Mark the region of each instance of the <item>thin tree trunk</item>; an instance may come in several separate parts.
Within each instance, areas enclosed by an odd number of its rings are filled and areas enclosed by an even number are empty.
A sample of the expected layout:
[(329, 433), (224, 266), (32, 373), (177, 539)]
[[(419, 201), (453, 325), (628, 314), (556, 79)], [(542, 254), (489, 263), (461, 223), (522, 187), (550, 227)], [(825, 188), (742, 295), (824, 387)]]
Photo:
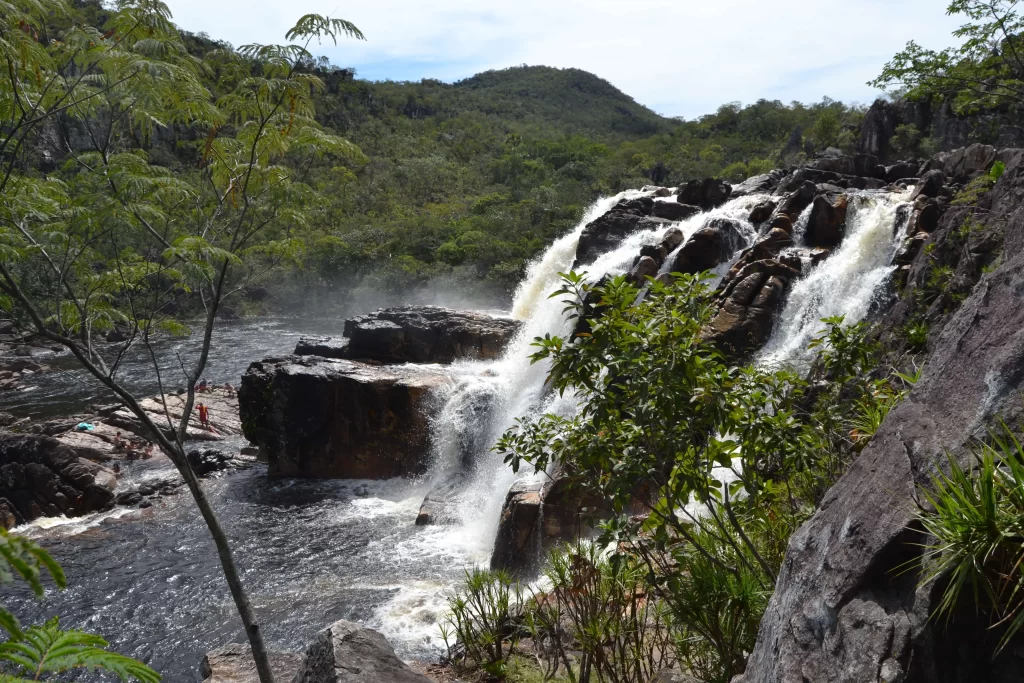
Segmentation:
[[(0, 273), (10, 294), (24, 306), (40, 336), (50, 339), (67, 347), (84, 368), (121, 400), (139, 420), (182, 475), (216, 545), (223, 572), (248, 638), (261, 683), (275, 683), (262, 635), (237, 570), (228, 539), (194, 472), (189, 464), (182, 444), (175, 433), (174, 442), (157, 426), (131, 393), (99, 368), (77, 341), (49, 330), (35, 307), (22, 290), (4, 263), (0, 261)], [(207, 350), (211, 339), (208, 334), (203, 340)], [(161, 391), (161, 400), (166, 401), (166, 395)]]
[(185, 468), (179, 468), (185, 476), (186, 483), (216, 545), (223, 572), (246, 632), (261, 683), (274, 683), (274, 677), (269, 662), (268, 652), (264, 643), (261, 630), (253, 612), (249, 599), (240, 579), (227, 536), (224, 531), (217, 516), (186, 459), (183, 458)]

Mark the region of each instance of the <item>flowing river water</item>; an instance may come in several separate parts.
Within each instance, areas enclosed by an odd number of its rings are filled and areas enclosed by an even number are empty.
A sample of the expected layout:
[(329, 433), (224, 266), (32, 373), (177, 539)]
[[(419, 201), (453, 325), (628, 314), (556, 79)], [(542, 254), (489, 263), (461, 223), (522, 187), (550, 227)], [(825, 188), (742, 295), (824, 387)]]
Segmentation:
[[(530, 268), (515, 297), (511, 314), (525, 323), (522, 332), (499, 361), (457, 363), (447, 368), (453, 380), (438, 399), (441, 407), (434, 421), (431, 470), (422, 479), (378, 482), (267, 480), (262, 466), (229, 473), (205, 484), (229, 534), (247, 587), (270, 645), (275, 649), (301, 650), (315, 633), (336, 619), (347, 618), (383, 631), (404, 658), (435, 659), (442, 648), (438, 624), (448, 595), (468, 567), (488, 561), (502, 503), (514, 475), (489, 449), (498, 435), (518, 418), (541, 410), (570, 412), (576, 408), (572, 396), (553, 398), (544, 393), (546, 367), (528, 362), (533, 338), (569, 332), (561, 301), (548, 298), (572, 263), (582, 226), (621, 200), (642, 195), (631, 191), (597, 201), (575, 231), (557, 240)], [(188, 495), (183, 492), (145, 510), (123, 509), (79, 520), (45, 519), (20, 530), (48, 547), (67, 572), (70, 588), (38, 600), (18, 590), (6, 602), (26, 623), (60, 615), (63, 623), (103, 634), (118, 651), (146, 660), (173, 683), (199, 680), (198, 665), (204, 651), (244, 638), (211, 542)], [(909, 195), (861, 192), (852, 196), (846, 238), (833, 255), (794, 285), (771, 339), (757, 360), (763, 363), (797, 362), (825, 316), (846, 315), (848, 323), (865, 317), (882, 290), (898, 240), (893, 236), (897, 208)], [(280, 318), (222, 324), (216, 339), (208, 378), (236, 383), (250, 361), (290, 352), (301, 334), (341, 334), (342, 319), (298, 320)], [(0, 409), (41, 417), (66, 414), (105, 397), (66, 359), (58, 359), (59, 372), (38, 376), (29, 391), (0, 397)], [(418, 527), (413, 523), (425, 493), (457, 469), (467, 474), (448, 524)], [(626, 269), (643, 244), (657, 241), (668, 225), (629, 236), (619, 247), (586, 268), (592, 278)], [(745, 218), (762, 196), (737, 198), (710, 213), (738, 220), (749, 244), (757, 235)], [(147, 365), (139, 359), (125, 366), (125, 380), (141, 393), (156, 389)], [(185, 340), (161, 346), (162, 361), (170, 370), (192, 347)], [(166, 466), (136, 465), (123, 476), (135, 480), (167, 475)], [(676, 224), (688, 236), (709, 218), (704, 214)]]

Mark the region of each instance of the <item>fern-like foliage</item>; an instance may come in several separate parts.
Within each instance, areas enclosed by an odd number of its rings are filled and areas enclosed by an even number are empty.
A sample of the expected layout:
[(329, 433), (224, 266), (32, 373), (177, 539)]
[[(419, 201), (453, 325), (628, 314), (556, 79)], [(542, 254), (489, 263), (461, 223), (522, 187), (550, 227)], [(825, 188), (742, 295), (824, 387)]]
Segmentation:
[[(50, 680), (62, 673), (77, 669), (104, 670), (114, 674), (124, 681), (135, 680), (145, 683), (157, 683), (161, 678), (159, 674), (141, 662), (107, 650), (108, 644), (102, 637), (76, 629), (61, 630), (58, 619), (53, 619), (42, 625), (23, 627), (12, 612), (0, 604), (0, 627), (8, 633), (8, 640), (0, 645), (0, 683)], [(20, 579), (27, 583), (37, 597), (42, 597), (45, 591), (43, 580), (47, 574), (60, 590), (68, 585), (63, 570), (47, 551), (33, 541), (0, 528), (0, 584), (9, 585)]]
[(13, 638), (0, 645), (0, 661), (15, 669), (17, 673), (0, 675), (0, 682), (30, 680), (34, 681), (45, 680), (54, 675), (77, 669), (102, 670), (115, 674), (123, 681), (137, 680), (143, 683), (157, 683), (162, 679), (159, 674), (141, 662), (107, 650), (108, 643), (102, 637), (76, 629), (60, 630), (58, 618), (54, 618), (43, 625), (26, 628), (20, 638)]

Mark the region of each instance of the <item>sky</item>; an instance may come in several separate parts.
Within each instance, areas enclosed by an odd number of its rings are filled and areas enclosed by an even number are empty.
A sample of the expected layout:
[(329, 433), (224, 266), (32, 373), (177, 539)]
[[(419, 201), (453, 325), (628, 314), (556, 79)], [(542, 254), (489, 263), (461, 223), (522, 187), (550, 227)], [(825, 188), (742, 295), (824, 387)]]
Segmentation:
[(723, 103), (738, 101), (747, 104), (761, 98), (813, 102), (825, 96), (848, 102), (870, 103), (879, 93), (865, 83), (877, 75), (886, 61), (912, 39), (927, 47), (942, 48), (953, 42), (950, 33), (961, 22), (944, 14), (945, 0), (367, 0), (350, 3), (327, 0), (166, 0), (179, 27), (238, 45), (250, 43), (279, 43), (298, 17), (307, 13), (327, 14), (354, 22), (366, 36), (366, 42), (347, 40), (313, 49), (339, 66), (356, 68), (358, 77), (373, 80), (419, 80), (427, 77), (453, 82), (482, 71), (524, 64), (579, 68), (595, 73), (659, 114), (691, 119), (714, 111)]

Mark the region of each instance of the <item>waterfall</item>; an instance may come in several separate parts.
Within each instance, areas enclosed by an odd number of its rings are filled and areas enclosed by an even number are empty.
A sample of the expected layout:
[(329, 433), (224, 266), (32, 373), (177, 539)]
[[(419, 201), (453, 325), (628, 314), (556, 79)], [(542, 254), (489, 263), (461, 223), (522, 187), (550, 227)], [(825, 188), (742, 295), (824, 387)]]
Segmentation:
[(909, 200), (910, 190), (900, 193), (862, 191), (850, 196), (845, 236), (839, 247), (822, 263), (793, 285), (776, 323), (772, 336), (755, 360), (764, 365), (800, 364), (811, 356), (806, 344), (825, 326), (820, 319), (842, 315), (847, 324), (856, 323), (867, 315), (879, 292), (880, 287), (892, 271), (891, 261), (901, 241), (894, 234), (899, 206)]
[[(449, 367), (453, 381), (438, 398), (441, 405), (432, 426), (433, 462), (426, 482), (434, 487), (454, 475), (457, 493), (451, 502), (447, 523), (424, 527), (411, 539), (388, 551), (392, 557), (433, 557), (439, 569), (487, 563), (506, 495), (517, 476), (532, 477), (530, 472), (513, 473), (491, 449), (498, 437), (518, 419), (549, 412), (571, 415), (576, 408), (575, 397), (546, 393), (547, 363), (530, 363), (533, 339), (547, 335), (567, 336), (574, 322), (566, 318), (563, 301), (549, 296), (560, 286), (560, 274), (571, 269), (583, 228), (622, 200), (651, 195), (640, 191), (628, 191), (596, 201), (573, 231), (555, 241), (529, 268), (515, 295), (511, 315), (524, 325), (501, 358), (490, 361), (460, 361)], [(757, 358), (758, 363), (794, 363), (803, 359), (809, 339), (822, 328), (820, 318), (843, 314), (850, 323), (865, 317), (879, 288), (893, 268), (889, 264), (899, 242), (892, 233), (898, 206), (907, 200), (909, 193), (864, 192), (851, 194), (845, 240), (829, 257), (793, 285), (769, 342)], [(395, 585), (396, 595), (378, 609), (373, 626), (404, 647), (426, 643), (439, 648), (437, 622), (445, 611), (445, 598), (452, 585), (450, 572), (414, 585)], [(719, 208), (676, 223), (664, 223), (628, 236), (614, 249), (581, 268), (592, 283), (604, 275), (627, 271), (643, 245), (658, 243), (669, 228), (678, 227), (686, 239), (713, 216), (735, 220), (748, 246), (758, 235), (747, 219), (752, 208), (767, 197), (752, 195), (731, 200)], [(805, 211), (797, 222), (802, 235), (809, 213)], [(732, 264), (728, 261), (715, 270), (722, 276)]]

